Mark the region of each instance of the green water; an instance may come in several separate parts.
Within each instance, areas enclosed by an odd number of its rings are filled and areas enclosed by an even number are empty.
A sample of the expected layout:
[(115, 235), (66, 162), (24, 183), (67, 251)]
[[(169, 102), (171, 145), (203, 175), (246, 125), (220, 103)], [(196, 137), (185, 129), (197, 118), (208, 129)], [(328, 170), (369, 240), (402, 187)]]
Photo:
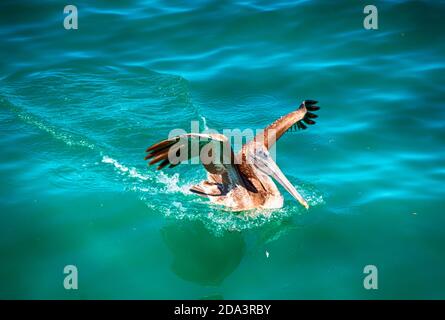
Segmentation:
[[(78, 30), (63, 29), (63, 4), (57, 1), (2, 1), (0, 5), (0, 181), (0, 298), (137, 299), (338, 299), (445, 298), (445, 188), (445, 86), (445, 3), (437, 1), (374, 1), (379, 11), (379, 30), (363, 29), (364, 1), (76, 1), (79, 18)], [(312, 205), (307, 211), (284, 191), (285, 207), (254, 218), (227, 212), (188, 192), (189, 187), (206, 177), (201, 165), (180, 166), (158, 174), (143, 161), (145, 147), (165, 138), (172, 128), (190, 129), (190, 121), (199, 121), (201, 129), (261, 129), (282, 115), (294, 110), (303, 99), (319, 99), (321, 108), (316, 124), (303, 132), (287, 133), (277, 143), (277, 162), (284, 173)], [(363, 289), (363, 267), (374, 264), (378, 269), (378, 290)], [(78, 290), (64, 290), (64, 266), (75, 265), (79, 271)]]

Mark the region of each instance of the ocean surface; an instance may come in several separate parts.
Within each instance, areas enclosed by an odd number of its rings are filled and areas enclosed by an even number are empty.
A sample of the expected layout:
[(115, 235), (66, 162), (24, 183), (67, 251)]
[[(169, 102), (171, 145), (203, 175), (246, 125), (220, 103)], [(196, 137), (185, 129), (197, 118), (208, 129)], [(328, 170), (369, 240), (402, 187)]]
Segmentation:
[[(74, 1), (78, 11), (78, 30), (64, 29), (64, 1), (2, 1), (0, 9), (0, 298), (15, 299), (215, 299), (406, 299), (445, 298), (445, 3), (441, 1), (373, 1), (378, 9), (378, 30), (365, 30), (363, 25), (365, 1), (142, 1)], [(201, 129), (262, 129), (280, 116), (296, 109), (303, 99), (317, 99), (321, 108), (317, 124), (304, 131), (287, 133), (277, 142), (277, 164), (306, 199), (312, 207), (307, 211), (284, 191), (285, 207), (254, 216), (248, 212), (236, 214), (211, 204), (187, 190), (206, 176), (201, 165), (183, 165), (158, 173), (144, 161), (145, 148), (166, 137), (173, 128), (190, 129), (190, 121), (199, 121)], [(78, 270), (78, 290), (64, 290), (64, 266), (75, 265)], [(378, 290), (366, 290), (363, 285), (367, 264), (378, 268)]]

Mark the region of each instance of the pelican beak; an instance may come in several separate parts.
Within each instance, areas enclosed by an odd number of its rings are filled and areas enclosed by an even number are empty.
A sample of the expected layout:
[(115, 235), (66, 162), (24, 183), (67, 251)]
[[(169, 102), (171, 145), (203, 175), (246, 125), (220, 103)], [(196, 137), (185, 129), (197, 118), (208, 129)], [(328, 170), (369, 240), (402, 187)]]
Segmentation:
[(310, 207), (306, 201), (295, 188), (290, 182), (284, 175), (279, 168), (275, 165), (276, 166), (276, 170), (271, 176), (283, 186), (295, 199), (307, 209)]
[(285, 176), (272, 158), (267, 150), (262, 149), (255, 152), (252, 158), (254, 164), (256, 168), (265, 174), (271, 176), (287, 190), (295, 199), (307, 209), (310, 207), (306, 201), (295, 188)]

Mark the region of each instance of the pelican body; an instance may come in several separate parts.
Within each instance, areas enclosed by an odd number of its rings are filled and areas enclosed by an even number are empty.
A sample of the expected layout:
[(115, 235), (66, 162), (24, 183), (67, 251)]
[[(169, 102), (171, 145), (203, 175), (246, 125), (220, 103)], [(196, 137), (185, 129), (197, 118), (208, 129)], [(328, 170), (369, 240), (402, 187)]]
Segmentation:
[[(222, 205), (234, 211), (248, 210), (260, 208), (270, 209), (283, 207), (283, 197), (273, 180), (279, 183), (302, 205), (307, 209), (309, 205), (306, 201), (284, 175), (275, 162), (269, 152), (274, 143), (287, 131), (292, 128), (305, 129), (316, 122), (312, 119), (318, 117), (313, 112), (318, 110), (317, 101), (306, 100), (301, 103), (298, 109), (280, 118), (267, 127), (251, 141), (243, 145), (240, 151), (236, 155), (232, 150), (229, 139), (225, 136), (220, 134), (206, 134), (192, 133), (175, 136), (150, 146), (147, 150), (146, 160), (151, 159), (149, 165), (158, 164), (157, 170), (161, 170), (167, 166), (174, 167), (198, 155), (201, 159), (204, 167), (207, 172), (207, 179), (191, 187), (190, 191), (207, 198), (213, 203)], [(188, 147), (195, 142), (199, 148), (199, 154), (192, 154)], [(216, 152), (217, 149), (224, 152)]]

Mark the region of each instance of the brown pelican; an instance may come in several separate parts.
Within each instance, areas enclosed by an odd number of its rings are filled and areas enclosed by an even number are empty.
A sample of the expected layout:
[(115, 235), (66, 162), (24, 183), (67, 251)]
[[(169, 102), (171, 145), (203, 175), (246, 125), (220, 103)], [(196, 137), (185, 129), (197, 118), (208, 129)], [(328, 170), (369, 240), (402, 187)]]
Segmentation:
[[(208, 198), (211, 202), (225, 206), (234, 211), (247, 210), (257, 208), (281, 208), (283, 204), (283, 198), (271, 177), (281, 184), (297, 201), (305, 207), (310, 207), (306, 201), (284, 175), (273, 159), (269, 151), (275, 142), (287, 131), (293, 128), (306, 129), (306, 124), (311, 125), (316, 123), (312, 119), (318, 117), (312, 112), (319, 109), (314, 100), (304, 100), (298, 109), (280, 118), (268, 126), (251, 141), (243, 145), (238, 153), (234, 154), (227, 136), (220, 134), (188, 133), (172, 137), (150, 146), (146, 151), (148, 154), (144, 160), (151, 159), (149, 166), (159, 162), (158, 171), (166, 166), (173, 167), (198, 155), (207, 171), (207, 179), (191, 187), (190, 191)], [(199, 154), (192, 154), (188, 147), (195, 142), (199, 149)], [(208, 156), (210, 160), (204, 159), (203, 154)], [(223, 150), (222, 154), (216, 150)]]

